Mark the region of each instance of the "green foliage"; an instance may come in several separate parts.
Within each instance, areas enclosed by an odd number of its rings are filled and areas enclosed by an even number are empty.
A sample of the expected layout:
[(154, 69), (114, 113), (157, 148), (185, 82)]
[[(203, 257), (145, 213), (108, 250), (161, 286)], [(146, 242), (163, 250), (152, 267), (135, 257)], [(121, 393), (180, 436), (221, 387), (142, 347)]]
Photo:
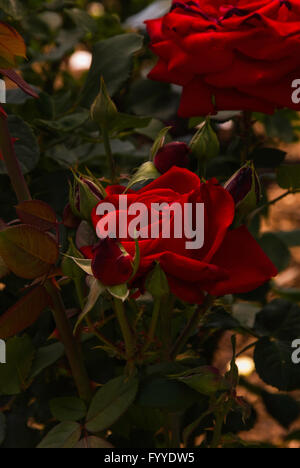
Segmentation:
[(79, 424), (75, 422), (62, 422), (51, 430), (42, 441), (37, 448), (43, 449), (56, 448), (74, 448), (79, 440), (81, 433), (81, 429)]
[(62, 422), (66, 421), (76, 421), (80, 420), (84, 418), (86, 414), (86, 408), (85, 403), (81, 400), (77, 398), (73, 397), (60, 397), (62, 398), (57, 398), (50, 401), (49, 405), (50, 405), (51, 412), (54, 418)]
[(122, 415), (130, 406), (133, 402), (136, 396), (138, 388), (138, 379), (134, 378), (127, 379), (122, 376), (112, 380), (102, 387), (96, 394), (92, 402), (87, 415), (87, 421), (86, 426), (89, 431), (93, 433), (96, 433), (108, 428), (119, 419)]

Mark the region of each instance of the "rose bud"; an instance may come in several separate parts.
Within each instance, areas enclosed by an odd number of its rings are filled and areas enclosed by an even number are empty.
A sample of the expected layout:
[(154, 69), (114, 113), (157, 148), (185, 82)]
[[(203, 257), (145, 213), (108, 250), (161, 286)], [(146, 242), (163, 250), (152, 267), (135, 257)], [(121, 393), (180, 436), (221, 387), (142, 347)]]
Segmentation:
[(105, 196), (105, 192), (101, 185), (98, 181), (88, 177), (79, 177), (75, 176), (76, 180), (75, 185), (71, 187), (69, 199), (71, 209), (74, 215), (82, 219), (90, 220), (91, 213), (93, 209)]
[(129, 280), (133, 272), (133, 261), (132, 257), (121, 250), (116, 240), (115, 240), (108, 237), (104, 239), (101, 239), (97, 245), (93, 249), (92, 269), (94, 276), (106, 286), (113, 286), (125, 283)]
[(225, 189), (230, 193), (234, 200), (236, 205), (236, 218), (235, 225), (240, 224), (250, 213), (256, 209), (261, 199), (261, 185), (253, 163), (251, 162), (245, 165), (233, 175), (225, 185)]
[(174, 166), (185, 168), (189, 167), (189, 158), (190, 148), (186, 143), (182, 142), (173, 142), (166, 145), (159, 149), (156, 155), (154, 160), (154, 164), (158, 171), (162, 174), (166, 173), (170, 169)]

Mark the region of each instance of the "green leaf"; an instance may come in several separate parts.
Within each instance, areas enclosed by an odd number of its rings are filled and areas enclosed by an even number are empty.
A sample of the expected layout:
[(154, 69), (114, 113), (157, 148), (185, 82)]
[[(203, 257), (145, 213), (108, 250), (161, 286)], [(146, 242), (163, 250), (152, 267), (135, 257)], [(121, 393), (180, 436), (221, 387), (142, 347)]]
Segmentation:
[(300, 165), (294, 165), (296, 164), (292, 165), (284, 165), (280, 166), (277, 170), (277, 181), (280, 187), (284, 188), (285, 189), (300, 189)]
[(279, 272), (283, 270), (289, 266), (290, 261), (291, 257), (290, 252), (288, 248), (281, 239), (274, 234), (270, 233), (266, 233), (259, 239), (259, 243), (262, 248), (266, 254), (271, 260), (277, 268)]
[(170, 411), (181, 411), (185, 410), (194, 404), (200, 397), (198, 393), (187, 386), (180, 382), (170, 380), (168, 377), (155, 375), (148, 378), (142, 383), (138, 397), (137, 404), (144, 407), (153, 408), (157, 409), (158, 408)]
[(91, 276), (93, 276), (92, 267), (91, 268), (92, 261), (93, 260), (81, 258), (76, 258), (71, 256), (65, 255), (67, 257), (71, 259), (86, 273)]
[(103, 284), (97, 279), (93, 277), (92, 277), (89, 285), (90, 289), (88, 297), (86, 304), (77, 321), (74, 329), (74, 333), (75, 333), (78, 327), (83, 320), (90, 311), (92, 310), (101, 294), (105, 291), (105, 288)]
[(135, 277), (139, 269), (140, 265), (141, 258), (139, 240), (137, 239), (135, 239), (135, 254), (133, 264), (133, 271), (131, 276), (130, 281)]
[(166, 127), (162, 129), (161, 129), (158, 135), (155, 140), (151, 149), (150, 156), (150, 160), (153, 161), (156, 155), (160, 148), (161, 148), (164, 146), (169, 130), (173, 127)]
[(107, 85), (109, 93), (112, 97), (129, 78), (132, 64), (132, 56), (143, 46), (143, 37), (136, 34), (129, 33), (115, 36), (111, 38), (101, 41), (94, 46), (92, 65), (87, 77), (86, 83), (82, 93), (81, 100), (81, 104), (89, 108), (98, 94), (100, 89), (100, 77), (103, 76), (104, 80)]
[(47, 231), (53, 228), (56, 228), (58, 223), (55, 213), (51, 206), (44, 202), (39, 200), (29, 200), (21, 203), (16, 206), (16, 211), (18, 216), (22, 223), (32, 225), (42, 230), (43, 231)]
[(207, 366), (203, 366), (198, 368), (192, 369), (176, 375), (170, 375), (169, 377), (173, 379), (177, 380), (185, 384), (194, 390), (204, 395), (212, 395), (220, 391), (225, 391), (229, 389), (229, 386), (225, 379), (222, 377), (217, 369)]
[(276, 299), (271, 302), (260, 311), (256, 316), (255, 329), (262, 335), (271, 336), (280, 340), (288, 342), (291, 342), (300, 336), (300, 307), (297, 305), (286, 300), (280, 299)]
[(97, 31), (97, 23), (92, 16), (85, 11), (81, 9), (77, 8), (73, 8), (67, 9), (67, 7), (64, 11), (72, 20), (76, 26), (82, 29), (87, 33), (91, 32), (92, 33), (96, 33)]
[(4, 260), (8, 268), (19, 277), (27, 279), (34, 279), (47, 274), (56, 263), (58, 259), (59, 253), (58, 246), (55, 240), (49, 235), (29, 225), (17, 225), (0, 231), (0, 254)]
[(134, 401), (138, 390), (138, 378), (132, 378), (126, 379), (123, 375), (110, 381), (101, 388), (96, 394), (93, 400), (87, 416), (87, 420), (86, 427), (89, 432), (99, 432), (110, 427), (113, 424), (121, 417)]
[(74, 280), (74, 281), (82, 279), (85, 275), (82, 269), (75, 263), (73, 259), (76, 258), (80, 259), (84, 259), (84, 258), (75, 246), (72, 238), (69, 241), (69, 247), (67, 253), (65, 254), (61, 264), (61, 268), (64, 275)]
[(107, 291), (114, 297), (118, 299), (120, 299), (124, 302), (128, 297), (130, 292), (128, 288), (127, 284), (123, 284), (119, 285), (107, 287)]
[(254, 161), (255, 167), (258, 168), (275, 168), (284, 162), (286, 154), (287, 153), (276, 148), (262, 147), (264, 148), (256, 148), (250, 155), (248, 159)]
[[(17, 139), (14, 143), (15, 152), (21, 167), (23, 173), (26, 174), (34, 169), (38, 163), (40, 156), (40, 152), (35, 135), (28, 124), (18, 117), (12, 115), (8, 117), (8, 124), (11, 137)], [(7, 170), (3, 161), (0, 161), (0, 174), (7, 174)]]
[(237, 329), (241, 327), (240, 322), (234, 317), (221, 307), (213, 309), (204, 319), (204, 328), (213, 329), (233, 330)]
[(219, 155), (220, 149), (220, 144), (217, 136), (210, 123), (208, 118), (205, 123), (198, 131), (193, 138), (190, 145), (192, 153), (198, 160), (203, 162), (214, 158)]
[(83, 419), (86, 415), (87, 409), (85, 403), (81, 399), (74, 397), (62, 397), (51, 400), (49, 404), (51, 412), (54, 418), (62, 422), (67, 421), (77, 421)]
[(2, 444), (6, 436), (6, 418), (4, 413), (0, 412), (0, 445)]
[(164, 297), (169, 295), (170, 291), (169, 285), (167, 277), (165, 273), (162, 269), (159, 263), (157, 262), (153, 270), (149, 274), (146, 279), (146, 286), (147, 292), (148, 290), (154, 299), (160, 299)]
[(93, 449), (102, 448), (113, 448), (113, 446), (109, 442), (104, 439), (97, 437), (93, 436), (89, 436), (79, 441), (75, 448), (80, 449), (95, 448)]
[(75, 422), (62, 422), (51, 430), (37, 447), (41, 449), (58, 448), (74, 448), (77, 444), (80, 438), (81, 434), (81, 428), (79, 424)]
[(36, 353), (35, 357), (33, 361), (32, 366), (30, 373), (30, 379), (34, 379), (38, 375), (45, 369), (49, 367), (55, 363), (59, 359), (64, 355), (64, 347), (62, 343), (53, 343), (53, 344), (39, 348)]
[(291, 344), (265, 337), (259, 340), (255, 348), (254, 357), (257, 372), (260, 378), (267, 384), (277, 388), (282, 391), (292, 391), (298, 389), (300, 386), (300, 368), (292, 362), (292, 356), (293, 350)]
[(21, 332), (33, 324), (51, 302), (51, 300), (47, 292), (43, 286), (38, 286), (33, 289), (26, 295), (18, 301), (3, 314), (0, 317), (0, 336), (3, 340)]
[(300, 229), (295, 229), (297, 230), (287, 231), (277, 231), (272, 234), (274, 234), (278, 237), (289, 247), (293, 247), (300, 246)]
[(69, 115), (65, 116), (60, 119), (51, 121), (39, 119), (36, 120), (35, 123), (51, 131), (59, 133), (61, 132), (65, 133), (72, 132), (86, 123), (89, 118), (89, 112), (85, 110), (80, 111), (82, 112), (73, 113)]
[[(104, 161), (105, 154), (105, 149), (103, 143), (93, 144), (88, 143), (70, 148), (63, 144), (59, 144), (50, 149), (46, 150), (46, 157), (56, 162), (56, 163), (69, 170), (70, 166), (74, 167), (85, 164), (92, 164), (99, 169), (99, 163)], [(118, 139), (111, 140), (112, 153), (115, 155), (123, 155), (127, 158), (135, 152), (135, 147), (131, 142)]]
[(136, 133), (140, 134), (147, 137), (148, 138), (153, 141), (155, 141), (159, 132), (163, 130), (164, 126), (162, 122), (160, 120), (156, 119), (151, 119), (147, 127), (143, 128), (138, 128), (136, 129)]
[(142, 165), (133, 176), (128, 185), (126, 188), (126, 192), (127, 191), (134, 186), (134, 185), (142, 182), (154, 180), (161, 176), (161, 175), (151, 161), (149, 161), (142, 164)]
[(145, 117), (141, 117), (122, 113), (118, 113), (114, 119), (111, 123), (110, 132), (113, 134), (117, 134), (123, 131), (127, 131), (135, 129), (139, 129), (147, 127), (152, 119)]
[(276, 420), (285, 428), (289, 428), (290, 425), (298, 419), (300, 412), (300, 407), (297, 401), (288, 395), (282, 394), (274, 394), (266, 392), (262, 392), (262, 398), (266, 408), (269, 414)]
[(7, 364), (0, 364), (0, 394), (5, 395), (14, 395), (18, 394), (27, 387), (28, 382), (27, 381), (30, 371), (35, 353), (35, 351), (30, 339), (27, 335), (22, 337), (15, 337), (7, 341), (6, 352), (6, 356)]

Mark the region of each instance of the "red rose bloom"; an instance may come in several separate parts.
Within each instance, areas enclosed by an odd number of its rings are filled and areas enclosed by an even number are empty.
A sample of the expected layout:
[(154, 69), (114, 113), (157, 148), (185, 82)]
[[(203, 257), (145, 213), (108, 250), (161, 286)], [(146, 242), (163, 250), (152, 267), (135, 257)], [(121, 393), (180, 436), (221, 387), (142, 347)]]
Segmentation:
[(163, 18), (147, 21), (147, 27), (152, 41), (151, 48), (160, 59), (150, 74), (151, 79), (173, 83), (183, 86), (183, 90), (179, 114), (184, 117), (204, 115), (221, 110), (248, 110), (272, 113), (275, 108), (287, 107), (296, 109), (300, 106), (292, 103), (292, 84), (295, 79), (300, 79), (300, 58), (299, 54), (300, 32), (300, 4), (298, 0), (233, 0), (229, 1), (215, 0), (173, 0), (171, 11)]
[[(230, 231), (235, 212), (235, 204), (231, 195), (214, 180), (202, 184), (199, 177), (186, 169), (175, 167), (139, 191), (129, 190), (127, 199), (128, 207), (133, 203), (140, 202), (150, 208), (152, 203), (166, 203), (171, 206), (175, 202), (182, 204), (187, 203), (204, 203), (205, 209), (205, 237), (204, 246), (200, 249), (189, 251), (186, 247), (187, 238), (177, 238), (165, 239), (161, 237), (154, 239), (139, 239), (141, 258), (139, 270), (135, 279), (135, 284), (144, 279), (157, 260), (160, 264), (167, 276), (171, 290), (178, 298), (191, 303), (202, 303), (205, 291), (218, 297), (230, 293), (241, 293), (250, 291), (258, 287), (277, 274), (276, 269), (244, 226)], [(120, 194), (124, 193), (124, 187), (112, 186), (107, 189), (108, 196), (100, 203), (112, 203), (118, 211)], [(124, 248), (133, 259), (136, 247), (134, 239), (119, 239)], [(95, 208), (91, 216), (95, 229), (101, 217), (97, 216)], [(83, 249), (84, 253), (93, 258), (92, 249), (87, 247)], [(132, 219), (128, 215), (128, 224)]]

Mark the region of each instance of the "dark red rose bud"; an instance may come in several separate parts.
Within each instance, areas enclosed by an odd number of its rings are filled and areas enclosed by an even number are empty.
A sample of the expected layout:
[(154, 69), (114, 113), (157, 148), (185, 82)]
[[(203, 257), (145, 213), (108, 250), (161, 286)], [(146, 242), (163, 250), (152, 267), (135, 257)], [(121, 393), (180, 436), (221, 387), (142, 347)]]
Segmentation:
[[(239, 170), (228, 182), (225, 187), (227, 191), (231, 194), (237, 206), (245, 198), (253, 188), (253, 172), (252, 168), (248, 166), (249, 167), (244, 167)], [(256, 198), (258, 203), (260, 200), (260, 190), (259, 183), (256, 175), (255, 180), (255, 185), (254, 189)]]
[(261, 199), (261, 188), (258, 176), (255, 170), (253, 163), (251, 162), (244, 166), (231, 177), (225, 185), (225, 189), (230, 193), (234, 200), (236, 205), (236, 221), (241, 221), (251, 213), (258, 205)]
[(100, 182), (87, 176), (84, 177), (75, 175), (75, 183), (73, 187), (71, 187), (69, 198), (71, 209), (75, 216), (82, 218), (80, 219), (90, 220), (90, 214), (93, 208), (105, 197), (105, 193), (102, 187)]
[(106, 286), (113, 286), (125, 283), (129, 280), (133, 272), (133, 260), (131, 256), (123, 252), (119, 246), (116, 240), (107, 237), (107, 238), (100, 240), (98, 244), (93, 249), (92, 269), (94, 276)]
[(166, 173), (170, 169), (174, 166), (185, 168), (189, 167), (189, 158), (190, 148), (186, 143), (182, 142), (173, 142), (166, 145), (159, 149), (156, 155), (154, 160), (154, 164), (158, 171), (162, 174)]

